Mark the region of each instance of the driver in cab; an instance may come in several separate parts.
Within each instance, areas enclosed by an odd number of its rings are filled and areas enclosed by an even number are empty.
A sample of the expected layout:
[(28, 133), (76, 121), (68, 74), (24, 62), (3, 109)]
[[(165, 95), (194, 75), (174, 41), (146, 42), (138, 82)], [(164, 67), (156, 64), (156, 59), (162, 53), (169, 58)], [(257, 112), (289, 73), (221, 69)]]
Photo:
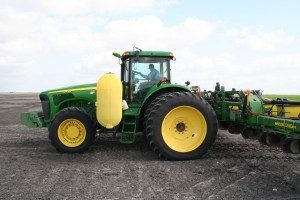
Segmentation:
[(144, 78), (148, 80), (150, 80), (150, 82), (152, 82), (156, 83), (160, 81), (161, 79), (160, 73), (159, 71), (155, 69), (153, 64), (149, 64), (150, 73), (147, 75), (142, 74), (141, 72), (137, 72), (137, 74), (138, 74)]

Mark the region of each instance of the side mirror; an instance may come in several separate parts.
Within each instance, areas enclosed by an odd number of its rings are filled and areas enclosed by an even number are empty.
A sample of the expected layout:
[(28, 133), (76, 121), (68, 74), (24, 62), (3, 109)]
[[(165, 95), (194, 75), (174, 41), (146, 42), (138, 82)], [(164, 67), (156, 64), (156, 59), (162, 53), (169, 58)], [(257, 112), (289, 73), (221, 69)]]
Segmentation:
[(113, 52), (112, 55), (118, 58), (121, 58), (121, 55), (117, 52)]
[(191, 84), (189, 83), (191, 82), (187, 81), (185, 82), (186, 86), (189, 86)]

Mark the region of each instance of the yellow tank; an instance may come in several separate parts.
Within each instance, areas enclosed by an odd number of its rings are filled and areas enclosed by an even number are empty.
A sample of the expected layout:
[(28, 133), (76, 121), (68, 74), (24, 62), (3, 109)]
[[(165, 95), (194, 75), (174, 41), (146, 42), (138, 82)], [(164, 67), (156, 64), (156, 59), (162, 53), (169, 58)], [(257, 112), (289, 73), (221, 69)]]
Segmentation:
[(278, 110), (276, 104), (275, 106), (272, 104), (264, 104), (263, 107), (264, 107), (266, 111), (268, 111), (272, 108), (271, 112), (269, 113), (272, 115), (273, 115), (277, 116), (278, 114)]
[(120, 80), (115, 74), (111, 73), (108, 73), (104, 75), (98, 80), (97, 87), (96, 113), (97, 119), (100, 124), (108, 129), (111, 129), (119, 124), (122, 118), (122, 84)]
[(282, 106), (281, 105), (277, 105), (278, 113), (280, 114), (282, 111), (283, 116), (287, 118), (291, 118), (291, 117), (295, 118), (299, 118), (300, 114), (300, 106), (296, 105), (286, 105), (284, 106), (284, 110), (282, 110)]

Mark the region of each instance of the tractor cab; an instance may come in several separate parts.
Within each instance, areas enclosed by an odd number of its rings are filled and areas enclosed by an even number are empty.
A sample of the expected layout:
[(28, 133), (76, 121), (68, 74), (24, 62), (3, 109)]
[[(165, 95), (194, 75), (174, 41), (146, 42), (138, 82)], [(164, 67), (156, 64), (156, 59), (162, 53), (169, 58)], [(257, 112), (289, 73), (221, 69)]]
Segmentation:
[(132, 103), (141, 103), (144, 99), (149, 90), (155, 85), (159, 84), (166, 81), (170, 82), (170, 60), (174, 59), (173, 53), (169, 52), (145, 51), (126, 51), (122, 56), (118, 56), (121, 60), (121, 80), (123, 84), (123, 97), (127, 102)]

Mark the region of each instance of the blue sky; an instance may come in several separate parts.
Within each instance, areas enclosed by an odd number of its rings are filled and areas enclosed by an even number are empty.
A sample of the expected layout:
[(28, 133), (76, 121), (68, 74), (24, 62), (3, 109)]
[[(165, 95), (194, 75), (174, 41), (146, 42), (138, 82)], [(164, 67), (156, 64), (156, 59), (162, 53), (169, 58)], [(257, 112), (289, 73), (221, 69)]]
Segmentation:
[(234, 87), (238, 89), (261, 89), (264, 93), (291, 94), (300, 94), (298, 75), (300, 71), (300, 29), (298, 24), (300, 1), (294, 0), (281, 1), (277, 0), (254, 0), (250, 1), (232, 0), (222, 1), (212, 0), (208, 1), (152, 0), (134, 1), (136, 0), (111, 1), (91, 0), (46, 0), (42, 1), (30, 0), (0, 0), (0, 92), (39, 92), (45, 90), (84, 83), (95, 83), (101, 75), (108, 72), (119, 74), (118, 60), (110, 54), (114, 51), (123, 52), (137, 46), (144, 50), (163, 50), (172, 51), (177, 59), (173, 64), (172, 71), (172, 81), (181, 84), (188, 80), (194, 85), (198, 85), (203, 89), (214, 89), (215, 82), (219, 82), (228, 89)]

